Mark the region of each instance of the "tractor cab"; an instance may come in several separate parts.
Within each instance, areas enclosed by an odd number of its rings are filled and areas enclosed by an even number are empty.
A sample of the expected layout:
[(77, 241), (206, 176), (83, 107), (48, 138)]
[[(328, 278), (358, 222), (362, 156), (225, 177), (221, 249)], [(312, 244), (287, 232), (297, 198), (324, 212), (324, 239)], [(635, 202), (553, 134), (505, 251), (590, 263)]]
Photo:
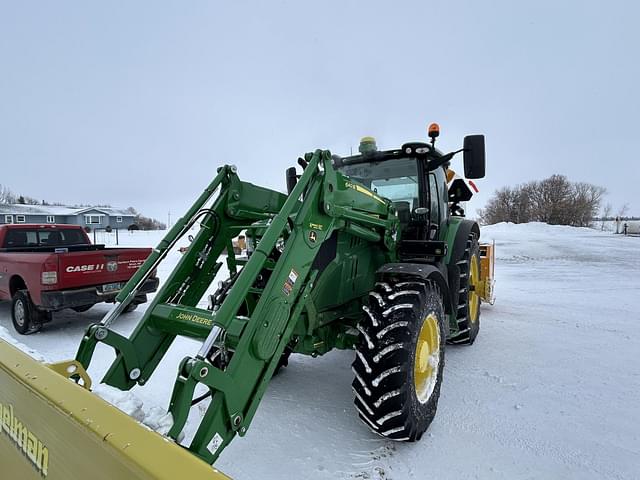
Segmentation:
[(400, 236), (403, 246), (400, 250), (401, 257), (414, 259), (418, 253), (439, 251), (451, 215), (464, 215), (458, 203), (469, 200), (472, 193), (462, 179), (453, 180), (450, 189), (448, 174), (453, 173), (448, 168), (452, 159), (457, 153), (464, 152), (464, 169), (466, 178), (483, 178), (485, 169), (484, 135), (465, 136), (463, 149), (445, 154), (435, 147), (435, 140), (439, 133), (438, 124), (433, 124), (428, 128), (432, 143), (416, 142), (406, 143), (399, 149), (379, 151), (373, 137), (363, 137), (359, 147), (359, 154), (347, 157), (334, 156), (333, 163), (336, 170), (380, 196), (389, 199), (393, 204), (400, 223)]

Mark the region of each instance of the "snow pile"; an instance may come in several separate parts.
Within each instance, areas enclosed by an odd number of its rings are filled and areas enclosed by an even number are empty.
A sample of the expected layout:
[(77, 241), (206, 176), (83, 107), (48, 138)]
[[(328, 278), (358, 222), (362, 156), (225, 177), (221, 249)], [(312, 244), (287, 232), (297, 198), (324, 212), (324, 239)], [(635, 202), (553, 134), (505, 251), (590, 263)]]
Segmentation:
[(142, 423), (147, 414), (143, 411), (144, 402), (138, 398), (130, 391), (121, 391), (113, 387), (103, 384), (99, 384), (92, 389), (93, 392), (104, 400), (113, 405), (126, 414), (139, 421)]
[(556, 266), (574, 262), (595, 264), (610, 263), (610, 257), (623, 258), (629, 256), (627, 250), (638, 246), (637, 238), (625, 237), (594, 229), (545, 224), (536, 222), (524, 224), (501, 223), (487, 226), (481, 228), (481, 242), (496, 242), (496, 257), (499, 263), (519, 264), (529, 262), (553, 262)]
[(23, 352), (29, 355), (36, 360), (41, 362), (48, 363), (47, 359), (42, 354), (30, 347), (20, 342), (14, 338), (6, 328), (0, 326), (0, 339), (1, 339), (9, 343)]
[[(173, 419), (172, 415), (156, 405), (145, 408), (144, 402), (130, 391), (122, 391), (107, 385), (101, 384), (96, 386), (91, 391), (126, 414), (160, 434), (166, 436), (173, 425)], [(39, 362), (47, 363), (51, 363), (47, 358), (38, 351), (26, 345), (15, 339), (5, 327), (0, 326), (0, 338), (27, 354)]]
[(121, 391), (113, 387), (104, 384), (100, 384), (92, 389), (92, 392), (104, 400), (113, 405), (126, 414), (160, 434), (166, 436), (173, 425), (173, 416), (156, 405), (146, 409), (144, 402), (130, 391)]

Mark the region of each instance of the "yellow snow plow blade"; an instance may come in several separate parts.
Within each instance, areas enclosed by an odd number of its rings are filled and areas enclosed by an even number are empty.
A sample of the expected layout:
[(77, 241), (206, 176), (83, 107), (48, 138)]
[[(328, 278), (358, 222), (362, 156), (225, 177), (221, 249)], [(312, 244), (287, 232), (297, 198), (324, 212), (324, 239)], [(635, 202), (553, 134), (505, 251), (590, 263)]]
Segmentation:
[(92, 480), (141, 479), (191, 480), (198, 479), (219, 480), (228, 478), (184, 449), (147, 428), (90, 392), (0, 339), (0, 479), (39, 480), (45, 479), (58, 480), (88, 479)]

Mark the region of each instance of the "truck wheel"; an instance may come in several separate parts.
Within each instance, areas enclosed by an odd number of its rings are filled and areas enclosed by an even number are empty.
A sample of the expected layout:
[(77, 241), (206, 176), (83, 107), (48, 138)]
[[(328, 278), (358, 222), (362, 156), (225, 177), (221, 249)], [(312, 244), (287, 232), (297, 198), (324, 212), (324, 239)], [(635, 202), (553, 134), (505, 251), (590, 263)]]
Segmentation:
[(286, 368), (288, 365), (289, 359), (293, 351), (290, 347), (287, 346), (281, 356), (272, 376), (274, 377), (283, 371), (283, 368)]
[(76, 311), (74, 312), (82, 313), (88, 311), (94, 305), (83, 305), (85, 306), (80, 306), (72, 307), (72, 310)]
[(31, 300), (27, 290), (18, 290), (14, 295), (12, 299), (12, 321), (15, 329), (19, 334), (27, 335), (39, 331), (42, 326), (42, 319), (40, 314)]
[(132, 312), (136, 310), (140, 304), (148, 302), (147, 301), (147, 295), (145, 294), (140, 294), (135, 296), (133, 300), (126, 306), (123, 312), (124, 313), (128, 313)]
[(480, 287), (480, 257), (479, 244), (476, 236), (472, 234), (469, 238), (462, 258), (457, 262), (460, 272), (460, 283), (458, 299), (457, 316), (458, 332), (448, 342), (455, 344), (465, 344), (469, 345), (473, 344), (479, 332), (480, 326), (480, 310), (481, 300), (478, 292)]
[(136, 303), (133, 301), (127, 305), (124, 310), (123, 313), (129, 313), (135, 311), (138, 307), (138, 303)]
[(396, 282), (378, 282), (370, 294), (368, 307), (363, 307), (365, 313), (357, 327), (360, 333), (352, 368), (355, 378), (352, 385), (355, 396), (355, 406), (363, 422), (376, 433), (387, 438), (400, 441), (418, 441), (431, 423), (436, 413), (444, 365), (445, 331), (445, 317), (442, 298), (437, 286), (432, 281), (400, 280)]
[[(273, 377), (281, 373), (282, 369), (288, 366), (289, 356), (293, 353), (292, 349), (287, 346), (281, 356), (272, 376)], [(227, 364), (221, 361), (221, 351), (219, 347), (214, 347), (209, 357), (209, 361), (217, 368), (225, 371)], [(227, 354), (228, 356), (227, 361), (231, 362), (230, 361), (234, 353), (234, 350), (228, 350)]]

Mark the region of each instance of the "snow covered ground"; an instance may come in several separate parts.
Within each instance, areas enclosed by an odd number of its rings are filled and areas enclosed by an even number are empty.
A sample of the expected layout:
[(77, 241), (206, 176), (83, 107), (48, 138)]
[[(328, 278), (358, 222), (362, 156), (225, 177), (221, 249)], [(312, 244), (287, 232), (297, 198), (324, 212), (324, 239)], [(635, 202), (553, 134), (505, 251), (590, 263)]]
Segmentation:
[[(334, 352), (317, 359), (293, 356), (285, 373), (274, 378), (246, 438), (236, 438), (215, 466), (236, 479), (570, 479), (637, 479), (640, 473), (640, 238), (617, 236), (592, 230), (535, 224), (519, 225), (500, 224), (483, 229), (483, 239), (497, 241), (497, 304), (483, 307), (481, 333), (473, 347), (447, 347), (444, 383), (436, 419), (421, 442), (414, 444), (396, 444), (373, 435), (358, 419), (351, 402), (351, 352)], [(99, 320), (109, 307), (101, 304), (83, 314), (62, 311), (41, 333), (17, 339), (28, 349), (51, 360), (72, 358), (86, 325)], [(149, 384), (132, 392), (145, 403), (144, 410), (157, 412), (166, 407), (180, 358), (196, 353), (199, 344), (182, 338), (174, 346)], [(120, 235), (121, 245), (155, 244), (159, 238), (155, 232)], [(99, 348), (90, 372), (95, 379), (105, 370), (113, 356), (107, 348)], [(0, 337), (18, 336), (12, 329), (8, 303), (0, 303)], [(130, 333), (142, 311), (121, 318), (116, 329)], [(180, 256), (176, 251), (158, 272), (164, 278)], [(141, 407), (130, 398), (133, 410)]]

